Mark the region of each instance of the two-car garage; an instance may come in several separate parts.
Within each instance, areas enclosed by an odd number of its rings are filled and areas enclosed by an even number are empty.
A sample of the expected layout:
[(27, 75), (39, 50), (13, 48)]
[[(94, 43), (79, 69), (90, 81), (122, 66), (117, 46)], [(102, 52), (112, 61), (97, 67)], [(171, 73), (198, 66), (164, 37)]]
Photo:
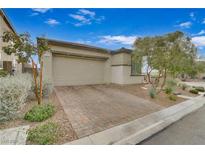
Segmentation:
[(107, 71), (109, 71), (110, 67), (109, 61), (110, 57), (110, 52), (105, 49), (95, 47), (77, 43), (57, 41), (58, 40), (48, 40), (49, 48), (50, 46), (51, 51), (44, 55), (44, 77), (51, 79), (54, 86), (62, 86), (79, 85), (102, 84), (107, 83)]
[(53, 58), (53, 81), (54, 85), (62, 86), (63, 85), (76, 85), (95, 84), (103, 84), (104, 82), (104, 74), (105, 60), (86, 59), (74, 57), (70, 57), (54, 55)]

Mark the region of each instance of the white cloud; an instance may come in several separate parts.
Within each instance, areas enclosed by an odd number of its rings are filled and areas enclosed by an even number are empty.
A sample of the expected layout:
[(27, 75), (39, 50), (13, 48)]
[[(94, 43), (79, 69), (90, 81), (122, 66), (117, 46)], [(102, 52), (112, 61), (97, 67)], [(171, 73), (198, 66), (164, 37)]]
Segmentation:
[(138, 36), (131, 36), (117, 35), (114, 36), (108, 35), (104, 36), (101, 36), (101, 38), (99, 42), (102, 43), (118, 43), (126, 45), (132, 45), (137, 37)]
[(202, 22), (202, 24), (205, 24), (205, 17)]
[(34, 12), (45, 13), (49, 10), (51, 9), (49, 8), (34, 8), (32, 9)]
[(191, 12), (190, 15), (190, 17), (194, 17), (194, 12)]
[(73, 24), (76, 26), (86, 25), (87, 23), (87, 25), (90, 24), (91, 24), (91, 22), (89, 18), (88, 20), (85, 16), (76, 14), (69, 14), (69, 16), (76, 20), (80, 21), (80, 22)]
[(201, 30), (201, 31), (195, 34), (192, 34), (192, 36), (199, 36), (205, 34), (205, 30)]
[(29, 16), (36, 16), (40, 14), (38, 12), (34, 12)]
[(92, 11), (85, 9), (80, 9), (74, 14), (69, 14), (70, 17), (76, 20), (78, 20), (74, 23), (72, 24), (76, 26), (89, 25), (93, 23), (93, 22), (97, 23), (101, 23), (101, 21), (105, 20), (105, 17), (103, 16), (97, 17), (95, 12), (93, 11)]
[(55, 19), (47, 19), (49, 20), (45, 21), (45, 23), (51, 26), (54, 26), (60, 24), (60, 22)]
[(197, 35), (201, 35), (205, 34), (205, 30), (201, 30), (198, 34), (197, 32)]
[(80, 9), (79, 12), (79, 14), (88, 15), (91, 17), (93, 17), (97, 14), (95, 12), (85, 9)]
[(192, 20), (196, 20), (196, 18), (194, 12), (192, 12), (188, 15), (190, 16)]
[(180, 23), (178, 26), (182, 28), (190, 28), (192, 26), (192, 22), (188, 21), (186, 22)]
[(200, 47), (205, 46), (205, 36), (197, 36), (192, 38), (192, 42), (198, 47)]

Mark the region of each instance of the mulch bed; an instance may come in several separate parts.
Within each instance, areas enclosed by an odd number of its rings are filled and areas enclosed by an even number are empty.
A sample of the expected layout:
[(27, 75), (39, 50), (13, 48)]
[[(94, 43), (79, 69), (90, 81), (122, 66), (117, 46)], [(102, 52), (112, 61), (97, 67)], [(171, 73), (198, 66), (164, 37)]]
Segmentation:
[[(156, 98), (150, 98), (149, 93), (149, 85), (147, 84), (139, 84), (125, 85), (121, 86), (114, 84), (110, 85), (114, 88), (116, 88), (129, 93), (150, 101), (162, 106), (167, 107), (180, 103), (186, 100), (186, 99), (178, 97), (177, 96), (176, 101), (173, 101), (169, 99), (167, 94), (163, 92), (163, 91), (156, 96)], [(185, 91), (178, 87), (174, 90), (178, 92), (179, 92), (183, 95), (194, 97), (199, 95), (189, 93), (188, 91)], [(142, 87), (146, 87), (148, 89), (143, 89)]]
[[(24, 107), (21, 111), (19, 115), (16, 119), (2, 123), (0, 123), (0, 129), (4, 129), (21, 126), (24, 125), (30, 125), (30, 129), (43, 124), (50, 121), (58, 124), (60, 128), (60, 132), (58, 140), (55, 144), (63, 144), (73, 140), (77, 139), (77, 136), (72, 127), (60, 103), (57, 99), (54, 93), (52, 96), (48, 99), (44, 99), (44, 101), (50, 101), (55, 107), (55, 114), (50, 118), (42, 122), (30, 122), (23, 119), (24, 116), (26, 112), (32, 108), (33, 106), (37, 104), (37, 102), (35, 101), (28, 101)], [(33, 144), (28, 142), (27, 142), (27, 144)]]

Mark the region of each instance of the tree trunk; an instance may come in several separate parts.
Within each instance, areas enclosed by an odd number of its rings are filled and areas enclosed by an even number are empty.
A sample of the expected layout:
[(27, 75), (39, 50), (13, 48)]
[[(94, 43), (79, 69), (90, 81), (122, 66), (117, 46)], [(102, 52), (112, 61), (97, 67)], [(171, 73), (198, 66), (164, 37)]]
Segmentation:
[(165, 68), (163, 81), (160, 88), (160, 89), (158, 93), (160, 93), (163, 89), (164, 85), (165, 86), (167, 75), (167, 70)]
[(38, 104), (40, 104), (39, 96), (38, 92), (38, 88), (37, 77), (37, 66), (33, 60), (32, 61), (32, 67), (33, 75), (35, 86), (35, 93)]
[(43, 83), (42, 79), (43, 73), (43, 60), (41, 60), (40, 63), (40, 98), (39, 99), (41, 104), (42, 100), (42, 96), (43, 92), (42, 90), (43, 90), (42, 84), (43, 85), (42, 81)]

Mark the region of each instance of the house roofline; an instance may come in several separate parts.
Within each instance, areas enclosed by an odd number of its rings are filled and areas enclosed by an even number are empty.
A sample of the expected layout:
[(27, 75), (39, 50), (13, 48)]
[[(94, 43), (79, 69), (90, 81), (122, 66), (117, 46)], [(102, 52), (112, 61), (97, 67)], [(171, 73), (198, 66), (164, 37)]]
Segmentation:
[[(54, 45), (59, 46), (68, 47), (76, 49), (84, 49), (90, 51), (95, 51), (97, 52), (110, 54), (110, 50), (103, 48), (93, 46), (79, 43), (70, 42), (58, 40), (53, 39), (43, 38), (45, 39), (47, 40), (49, 45)], [(37, 40), (42, 39), (42, 38), (38, 37), (37, 36)]]
[(119, 48), (121, 49), (111, 51), (112, 56), (113, 55), (123, 53), (131, 54), (133, 50), (122, 47), (123, 48)]
[(84, 44), (72, 42), (63, 41), (59, 40), (51, 39), (47, 38), (37, 37), (37, 40), (41, 39), (45, 39), (47, 40), (49, 45), (60, 46), (64, 47), (68, 47), (76, 49), (84, 49), (89, 51), (93, 51), (97, 52), (110, 54), (113, 55), (123, 53), (131, 54), (133, 50), (122, 47), (122, 48), (115, 50), (110, 50), (103, 48), (98, 47)]
[(14, 28), (14, 27), (11, 23), (8, 17), (5, 12), (1, 7), (0, 9), (0, 15), (1, 15), (8, 26), (12, 31), (13, 33), (17, 34), (17, 33)]

